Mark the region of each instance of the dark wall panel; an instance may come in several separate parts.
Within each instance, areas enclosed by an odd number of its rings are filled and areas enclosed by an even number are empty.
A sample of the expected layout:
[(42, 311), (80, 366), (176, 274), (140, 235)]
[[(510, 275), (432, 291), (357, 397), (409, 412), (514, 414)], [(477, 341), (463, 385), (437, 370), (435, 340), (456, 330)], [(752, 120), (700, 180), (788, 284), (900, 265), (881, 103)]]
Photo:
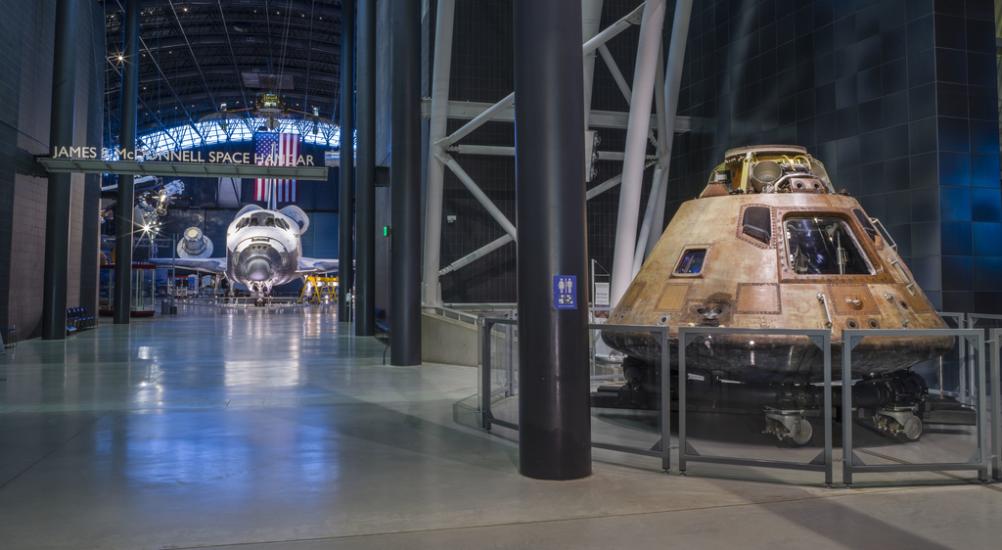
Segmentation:
[(1002, 253), (1002, 240), (989, 244), (989, 235), (1001, 228), (999, 214), (1000, 195), (997, 93), (995, 86), (993, 1), (871, 0), (866, 1), (721, 0), (695, 3), (678, 113), (692, 117), (695, 131), (676, 137), (669, 189), (669, 211), (697, 194), (727, 147), (773, 142), (802, 144), (825, 163), (834, 183), (859, 198), (868, 212), (884, 221), (921, 284), (938, 306), (951, 310), (1002, 311), (997, 288), (986, 283), (985, 273), (995, 273)]

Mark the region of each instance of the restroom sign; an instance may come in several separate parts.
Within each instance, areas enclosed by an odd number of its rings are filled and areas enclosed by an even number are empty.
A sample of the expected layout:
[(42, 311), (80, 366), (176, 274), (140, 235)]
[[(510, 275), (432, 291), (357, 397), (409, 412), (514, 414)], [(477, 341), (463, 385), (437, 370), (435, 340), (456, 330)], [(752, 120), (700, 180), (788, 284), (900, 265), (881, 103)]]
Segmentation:
[(573, 310), (577, 309), (577, 279), (575, 275), (553, 275), (553, 304), (555, 309), (562, 310)]

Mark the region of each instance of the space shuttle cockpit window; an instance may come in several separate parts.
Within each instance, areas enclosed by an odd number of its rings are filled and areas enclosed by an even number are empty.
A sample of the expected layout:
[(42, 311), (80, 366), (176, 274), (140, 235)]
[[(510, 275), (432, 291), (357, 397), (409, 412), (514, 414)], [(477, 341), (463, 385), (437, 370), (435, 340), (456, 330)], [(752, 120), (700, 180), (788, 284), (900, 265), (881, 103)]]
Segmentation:
[(870, 266), (846, 222), (838, 217), (799, 216), (787, 218), (784, 224), (789, 264), (794, 272), (801, 275), (864, 275), (873, 273)]

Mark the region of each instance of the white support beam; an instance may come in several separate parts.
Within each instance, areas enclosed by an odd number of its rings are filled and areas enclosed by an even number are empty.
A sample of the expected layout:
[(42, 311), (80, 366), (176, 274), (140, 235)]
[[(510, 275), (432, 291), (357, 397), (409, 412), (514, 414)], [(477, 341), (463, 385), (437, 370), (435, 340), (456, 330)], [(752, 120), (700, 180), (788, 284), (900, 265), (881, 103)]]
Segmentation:
[[(592, 110), (590, 116), (591, 128), (625, 130), (628, 125), (629, 113), (620, 111)], [(472, 120), (492, 105), (488, 103), (451, 100), (449, 104), (448, 118), (456, 120)], [(514, 121), (514, 107), (510, 105), (494, 113), (491, 121), (510, 123)], [(676, 119), (675, 129), (676, 133), (686, 133), (692, 128), (692, 119), (687, 116), (681, 116)], [(430, 117), (430, 109), (427, 103), (424, 107), (425, 117)], [(652, 124), (654, 124), (654, 119), (652, 115)]]
[(633, 10), (602, 31), (597, 34), (583, 44), (583, 53), (588, 54), (593, 52), (601, 45), (606, 43), (617, 36), (630, 27), (641, 23), (643, 11), (646, 3), (642, 3)]
[(439, 280), (444, 180), (444, 169), (439, 157), (441, 146), (437, 143), (446, 135), (449, 109), (449, 92), (454, 22), (455, 0), (438, 0), (436, 12), (433, 70), (431, 86), (431, 114), (429, 124), (429, 139), (425, 209), (425, 220), (422, 289), (422, 303), (429, 306), (442, 305)]
[[(511, 234), (505, 234), (497, 239), (458, 259), (439, 271), (440, 277), (466, 266), (500, 248), (509, 242), (515, 241)], [(604, 182), (589, 189), (586, 194), (586, 199), (590, 200), (615, 187), (621, 183), (621, 175), (617, 175), (610, 178)], [(655, 163), (652, 162), (647, 165), (649, 167)]]
[[(665, 108), (663, 115), (665, 144), (661, 153), (666, 183), (659, 199), (660, 206), (656, 212), (655, 223), (656, 233), (660, 234), (664, 226), (665, 207), (667, 192), (667, 180), (670, 174), (671, 158), (675, 132), (679, 130), (677, 113), (679, 96), (692, 8), (693, 0), (676, 0), (667, 59), (665, 69), (664, 94)], [(657, 241), (653, 232), (647, 246), (648, 252), (652, 250)]]
[(620, 194), (614, 255), (612, 270), (611, 302), (614, 307), (625, 293), (631, 282), (634, 255), (636, 248), (639, 207), (642, 191), (644, 169), (656, 70), (666, 9), (664, 0), (647, 0), (644, 6), (633, 81), (629, 127), (627, 131), (623, 177)]
[(659, 163), (654, 170), (651, 187), (640, 233), (638, 237), (633, 259), (632, 277), (636, 277), (641, 268), (646, 257), (648, 244), (652, 233), (660, 234), (660, 230), (655, 225), (656, 215), (659, 199), (665, 191), (667, 176)]
[[(514, 147), (508, 146), (461, 144), (457, 144), (448, 148), (448, 152), (464, 155), (477, 156), (490, 156), (513, 157), (515, 153)], [(598, 160), (607, 161), (618, 161), (622, 162), (624, 156), (623, 152), (617, 151), (597, 151)], [(648, 160), (656, 160), (659, 158), (655, 155), (648, 155)]]
[(506, 234), (458, 259), (439, 271), (439, 277), (443, 276), (462, 268), (506, 245), (506, 244), (514, 241), (514, 239), (510, 234)]
[(441, 153), (439, 158), (457, 177), (460, 181), (474, 197), (488, 212), (495, 221), (504, 229), (506, 233), (517, 239), (517, 232), (515, 227), (499, 208), (495, 205), (479, 187), (473, 179), (465, 171), (452, 156), (446, 153)]
[[(582, 0), (582, 36), (585, 41), (589, 40), (597, 34), (600, 28), (602, 10), (605, 0)], [(584, 93), (584, 127), (588, 131), (593, 91), (595, 63), (595, 52), (584, 53), (583, 79)]]
[[(607, 191), (619, 185), (622, 181), (622, 174), (619, 174), (608, 179), (602, 183), (589, 189), (586, 194), (586, 199), (590, 200)], [(645, 165), (645, 169), (656, 164), (653, 162), (649, 162)]]
[[(653, 77), (664, 90), (663, 97), (659, 96), (658, 113), (647, 121), (646, 137), (651, 138), (651, 127), (656, 125), (658, 129), (658, 163), (653, 162), (646, 154), (646, 143), (643, 155), (648, 158), (640, 172), (657, 164), (662, 170), (657, 194), (652, 193), (649, 204), (653, 201), (647, 240), (647, 250), (655, 244), (662, 230), (672, 141), (674, 134), (688, 132), (694, 123), (690, 118), (677, 116), (677, 101), (692, 4), (692, 0), (677, 0), (667, 64), (663, 65), (660, 59), (652, 63), (658, 73)], [(481, 103), (453, 101), (449, 103), (449, 118), (478, 122), (467, 131), (468, 124), (461, 128), (464, 137), (489, 120), (510, 122), (514, 120), (514, 96), (508, 96), (498, 103), (490, 105)], [(592, 54), (607, 42), (631, 26), (641, 24), (643, 14), (655, 3), (662, 4), (661, 28), (663, 28), (664, 0), (649, 0), (584, 43), (583, 48), (585, 55)], [(636, 109), (631, 107), (630, 113), (591, 110), (589, 118), (589, 126), (595, 128), (628, 129), (637, 116)], [(505, 234), (439, 271), (440, 276), (457, 270), (496, 250), (514, 239), (513, 235)], [(590, 200), (619, 185), (624, 180), (621, 173), (588, 190), (586, 197)], [(471, 145), (454, 145), (449, 149), (464, 154), (502, 154), (501, 148)], [(636, 239), (627, 253), (631, 269), (638, 248)], [(639, 208), (639, 195), (634, 212), (633, 234), (636, 235), (636, 220)], [(611, 159), (619, 153), (602, 152)], [(634, 90), (630, 90), (630, 102), (634, 100)], [(640, 48), (638, 47), (638, 71), (640, 63)], [(634, 89), (638, 85), (635, 74)], [(462, 170), (453, 158), (454, 165)], [(665, 74), (661, 76), (662, 66)]]
[[(513, 105), (515, 100), (513, 92), (490, 106), (452, 134), (440, 140), (444, 148), (454, 144), (471, 133), (484, 124), (494, 119), (498, 113)], [(583, 54), (587, 55), (593, 53), (596, 48), (617, 36), (631, 26), (636, 24), (645, 4), (642, 4), (625, 16), (588, 40), (582, 46)], [(663, 0), (653, 0), (658, 2)]]
[(664, 228), (664, 222), (669, 175), (667, 161), (661, 172), (662, 184), (659, 189), (655, 199), (655, 205), (651, 224), (646, 243), (641, 241), (638, 245), (644, 247), (644, 253), (645, 257), (649, 255), (660, 238)]
[(598, 50), (606, 66), (613, 78), (616, 84), (628, 105), (631, 100), (631, 91), (630, 87), (607, 46), (603, 44)]
[[(658, 168), (655, 173), (648, 201), (648, 211), (645, 216), (635, 253), (633, 274), (635, 278), (641, 267), (660, 235), (663, 224), (668, 175), (666, 167), (666, 148), (673, 136), (668, 135), (665, 115), (666, 99), (663, 93), (655, 93), (655, 105), (657, 136)], [(659, 52), (656, 76), (656, 90), (663, 90), (665, 81), (664, 58), (663, 53)]]
[(454, 144), (468, 135), (483, 125), (497, 117), (499, 113), (513, 106), (515, 97), (513, 91), (500, 101), (488, 107), (464, 125), (448, 136), (440, 140), (440, 144), (444, 147)]

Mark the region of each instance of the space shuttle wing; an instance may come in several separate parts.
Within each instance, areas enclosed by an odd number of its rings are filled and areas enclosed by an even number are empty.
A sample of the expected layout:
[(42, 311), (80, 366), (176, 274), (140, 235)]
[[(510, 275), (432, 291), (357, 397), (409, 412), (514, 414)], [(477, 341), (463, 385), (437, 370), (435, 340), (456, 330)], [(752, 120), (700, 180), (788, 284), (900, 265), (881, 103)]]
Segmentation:
[(299, 261), (298, 273), (331, 273), (338, 272), (339, 260), (335, 259), (318, 259), (305, 257), (301, 257)]
[(157, 258), (155, 259), (150, 259), (149, 262), (159, 266), (171, 266), (209, 273), (218, 274), (226, 273), (226, 258)]

